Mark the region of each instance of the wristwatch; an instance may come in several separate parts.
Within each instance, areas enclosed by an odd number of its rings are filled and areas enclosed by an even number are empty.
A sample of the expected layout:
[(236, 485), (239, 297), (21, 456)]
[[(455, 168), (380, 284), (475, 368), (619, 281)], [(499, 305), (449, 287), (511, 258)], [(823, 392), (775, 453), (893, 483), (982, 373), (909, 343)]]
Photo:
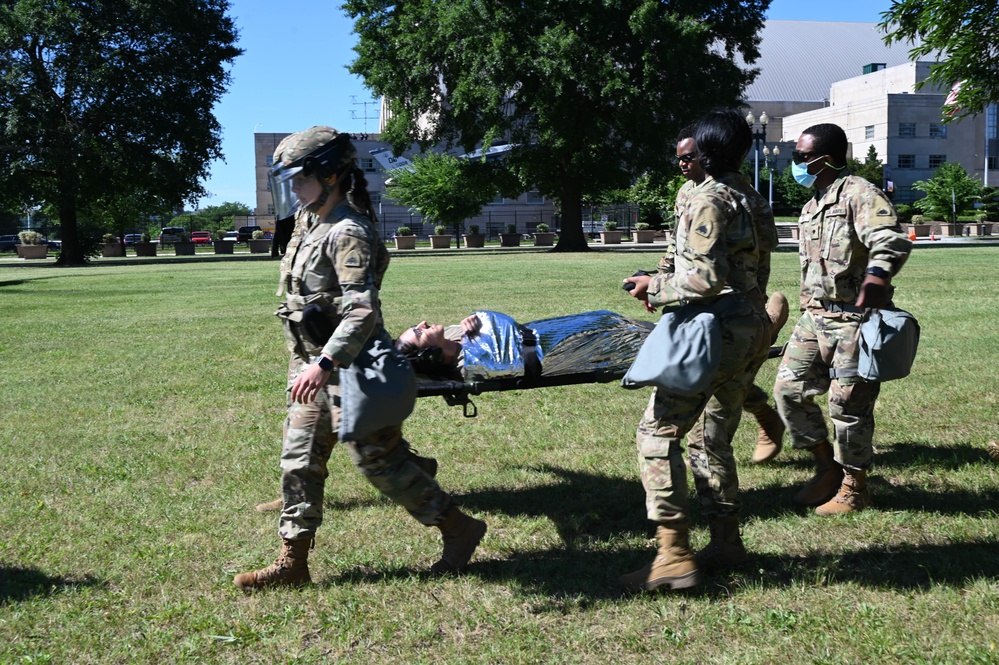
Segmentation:
[(322, 370), (326, 371), (330, 371), (334, 368), (334, 364), (333, 360), (323, 355), (320, 355), (316, 362)]
[(879, 267), (874, 266), (866, 269), (866, 274), (872, 275), (882, 279), (888, 280), (892, 276), (887, 271)]

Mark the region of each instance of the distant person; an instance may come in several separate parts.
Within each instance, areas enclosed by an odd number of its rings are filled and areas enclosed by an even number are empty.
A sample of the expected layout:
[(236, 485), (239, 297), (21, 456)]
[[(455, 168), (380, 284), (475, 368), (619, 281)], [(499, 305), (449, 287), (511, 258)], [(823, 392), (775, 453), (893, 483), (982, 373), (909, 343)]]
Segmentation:
[(272, 240), (272, 257), (283, 256), (286, 252), (288, 244), (292, 237), (293, 231), (295, 227), (295, 216), (281, 218), (275, 220), (275, 231)]
[[(774, 395), (794, 448), (812, 452), (816, 463), (816, 474), (795, 497), (800, 504), (817, 507), (816, 514), (827, 516), (859, 511), (870, 504), (866, 475), (873, 461), (874, 408), (881, 384), (857, 377), (860, 328), (869, 308), (891, 307), (894, 288), (890, 282), (906, 262), (913, 245), (901, 228), (893, 205), (878, 187), (846, 171), (848, 141), (844, 130), (835, 124), (820, 124), (807, 128), (798, 139), (791, 168), (796, 182), (817, 191), (803, 207), (799, 221), (801, 268), (801, 318), (797, 321), (777, 373)], [(825, 418), (814, 397), (829, 392), (828, 411), (834, 429), (831, 444)]]

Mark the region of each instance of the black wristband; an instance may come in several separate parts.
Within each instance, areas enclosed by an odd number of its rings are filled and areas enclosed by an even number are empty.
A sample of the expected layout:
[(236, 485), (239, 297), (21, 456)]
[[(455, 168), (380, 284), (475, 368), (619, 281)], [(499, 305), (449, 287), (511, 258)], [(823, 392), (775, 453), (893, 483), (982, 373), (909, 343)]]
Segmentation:
[(887, 280), (891, 277), (890, 273), (883, 269), (875, 266), (867, 268), (866, 273), (867, 274), (871, 275)]
[(334, 361), (323, 355), (320, 355), (316, 362), (319, 366), (319, 367), (325, 371), (331, 371), (334, 367)]

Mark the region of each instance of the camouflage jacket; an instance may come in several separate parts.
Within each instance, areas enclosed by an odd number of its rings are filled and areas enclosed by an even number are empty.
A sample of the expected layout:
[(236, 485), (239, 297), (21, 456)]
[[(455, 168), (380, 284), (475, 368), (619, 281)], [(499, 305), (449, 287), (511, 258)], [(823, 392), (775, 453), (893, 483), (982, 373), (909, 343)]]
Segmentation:
[(694, 187), (682, 210), (678, 210), (676, 228), (667, 250), (667, 257), (673, 256), (673, 271), (659, 271), (649, 282), (648, 301), (653, 306), (680, 304), (684, 302), (707, 299), (726, 293), (748, 293), (758, 288), (757, 270), (760, 251), (758, 233), (744, 195), (721, 180), (708, 176), (702, 184)]
[[(687, 203), (693, 191), (700, 184), (688, 179), (681, 187), (676, 196), (674, 207), (674, 220), (680, 219), (682, 212), (686, 209)], [(657, 267), (660, 273), (671, 273), (674, 271), (675, 257), (675, 243), (668, 243), (666, 252), (661, 259)]]
[(800, 216), (801, 308), (823, 309), (822, 301), (830, 301), (852, 303), (856, 301), (867, 269), (871, 267), (881, 268), (893, 276), (901, 269), (911, 251), (912, 243), (901, 229), (894, 207), (881, 190), (862, 178), (850, 174), (837, 179), (824, 191), (818, 192), (803, 208)]
[(760, 246), (760, 251), (756, 274), (761, 295), (766, 294), (771, 272), (771, 254), (778, 246), (779, 240), (772, 208), (768, 202), (752, 185), (748, 176), (732, 173), (723, 176), (720, 180), (740, 192), (745, 197), (743, 203), (747, 208), (752, 216)]
[[(322, 221), (311, 214), (304, 222), (301, 236), (296, 231), (294, 247), (290, 242), (288, 248), (288, 271), (282, 273), (287, 296), (276, 314), (287, 321), (288, 341), (292, 351), (307, 361), (324, 352), (341, 364), (350, 364), (368, 338), (383, 327), (379, 296), (379, 290), (389, 262), (389, 254), (367, 217), (354, 211), (346, 202), (341, 202)], [(307, 338), (298, 327), (304, 307), (314, 303), (320, 306), (333, 332), (324, 345)]]

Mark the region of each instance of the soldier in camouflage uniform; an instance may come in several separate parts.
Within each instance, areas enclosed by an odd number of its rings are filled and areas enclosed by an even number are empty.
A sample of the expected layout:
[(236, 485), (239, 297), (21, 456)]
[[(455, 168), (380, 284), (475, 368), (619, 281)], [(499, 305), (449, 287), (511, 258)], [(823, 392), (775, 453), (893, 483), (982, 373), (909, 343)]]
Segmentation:
[[(751, 186), (747, 177), (728, 173), (724, 182), (740, 191), (749, 202), (749, 207), (765, 250), (761, 254), (757, 274), (761, 297), (765, 297), (771, 270), (771, 253), (779, 243), (773, 214), (769, 203)], [(776, 410), (770, 406), (768, 393), (754, 383), (750, 387), (743, 406), (744, 410), (752, 414), (757, 422), (757, 443), (751, 460), (755, 463), (762, 463), (774, 459), (782, 449), (782, 441), (785, 428)], [(676, 152), (681, 172), (688, 180), (677, 193), (674, 218), (679, 217), (694, 189), (704, 181), (706, 175), (699, 163), (694, 138), (695, 126), (691, 125), (681, 130), (677, 140)], [(788, 317), (788, 300), (780, 291), (773, 293), (765, 305), (771, 323), (771, 344), (775, 342)], [(674, 258), (669, 247), (658, 266), (659, 273), (672, 272)], [(703, 431), (699, 422), (689, 434), (688, 441), (703, 440)]]
[[(689, 302), (705, 303), (718, 316), (723, 343), (720, 365), (709, 389), (701, 395), (681, 396), (656, 388), (637, 430), (637, 443), (648, 518), (657, 523), (658, 554), (652, 563), (618, 580), (628, 589), (687, 588), (701, 582), (701, 564), (734, 563), (746, 556), (738, 530), (738, 478), (731, 445), (747, 390), (768, 352), (770, 327), (757, 277), (762, 244), (745, 196), (723, 181), (742, 164), (752, 140), (748, 125), (736, 110), (711, 113), (698, 123), (695, 137), (701, 166), (708, 176), (693, 190), (679, 217), (672, 244), (673, 270), (650, 276), (635, 276), (625, 280), (636, 285), (630, 292), (652, 312), (658, 306), (672, 307)], [(707, 557), (695, 558), (689, 549), (687, 480), (681, 441), (699, 421), (703, 431), (698, 450), (691, 449), (691, 466), (702, 511), (712, 526), (712, 541), (705, 550)]]
[[(857, 511), (869, 505), (866, 477), (873, 456), (874, 408), (881, 384), (857, 377), (860, 327), (868, 308), (891, 307), (891, 278), (902, 268), (913, 246), (900, 227), (894, 207), (881, 190), (864, 179), (846, 173), (847, 137), (841, 128), (832, 124), (820, 124), (806, 129), (797, 142), (792, 169), (799, 184), (816, 187), (815, 196), (804, 206), (800, 217), (801, 313), (777, 373), (774, 392), (779, 411), (788, 429), (793, 447), (813, 452), (817, 466), (816, 474), (795, 498), (802, 504), (814, 506), (821, 516)], [(829, 414), (835, 429), (831, 443), (823, 414), (814, 397), (829, 391)]]
[[(296, 229), (281, 267), (285, 299), (277, 313), (283, 320), (287, 342), (292, 354), (288, 375), (289, 397), (281, 462), (283, 503), (278, 530), (283, 543), (278, 559), (268, 568), (236, 575), (234, 584), (245, 591), (272, 585), (305, 584), (311, 580), (306, 557), (323, 520), (323, 498), (328, 459), (338, 439), (340, 413), (338, 375), (334, 368), (351, 363), (371, 336), (392, 343), (382, 321), (379, 291), (390, 258), (373, 225), (374, 215), (363, 172), (356, 165), (354, 148), (346, 136), (329, 127), (314, 127), (290, 136), (279, 147), (270, 176), (278, 216), (286, 216), (294, 205), (300, 206)], [(435, 573), (459, 571), (466, 565), (486, 530), (486, 524), (462, 513), (435, 481), (414, 459), (398, 425), (388, 425), (354, 441), (343, 441), (354, 463), (371, 484), (423, 524), (440, 528), (444, 541), (444, 554), (430, 569)]]

